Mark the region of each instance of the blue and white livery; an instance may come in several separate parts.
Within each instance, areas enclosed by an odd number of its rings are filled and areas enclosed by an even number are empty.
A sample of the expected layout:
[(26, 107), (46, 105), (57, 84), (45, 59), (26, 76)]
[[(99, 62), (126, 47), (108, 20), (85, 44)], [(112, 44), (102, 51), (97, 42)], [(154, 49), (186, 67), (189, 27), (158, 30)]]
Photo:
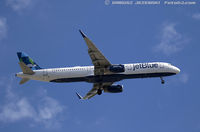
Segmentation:
[(120, 81), (124, 79), (142, 78), (155, 77), (161, 77), (161, 83), (164, 84), (163, 77), (168, 76), (175, 75), (179, 73), (180, 69), (168, 63), (162, 62), (152, 62), (142, 63), (120, 64), (111, 64), (106, 58), (92, 42), (87, 36), (80, 31), (80, 32), (88, 47), (88, 53), (92, 61), (93, 66), (77, 66), (73, 67), (55, 68), (50, 68), (46, 69), (42, 68), (37, 64), (26, 54), (22, 52), (18, 52), (17, 54), (20, 61), (19, 64), (22, 70), (22, 72), (17, 73), (16, 76), (22, 78), (19, 84), (23, 84), (29, 80), (36, 80), (48, 82), (62, 83), (69, 82), (86, 82), (93, 83), (93, 87), (83, 98), (77, 92), (77, 96), (81, 99), (89, 99), (97, 94), (100, 95), (102, 94), (102, 91), (110, 93), (118, 93), (123, 91), (123, 86), (119, 85), (113, 85), (114, 82)]

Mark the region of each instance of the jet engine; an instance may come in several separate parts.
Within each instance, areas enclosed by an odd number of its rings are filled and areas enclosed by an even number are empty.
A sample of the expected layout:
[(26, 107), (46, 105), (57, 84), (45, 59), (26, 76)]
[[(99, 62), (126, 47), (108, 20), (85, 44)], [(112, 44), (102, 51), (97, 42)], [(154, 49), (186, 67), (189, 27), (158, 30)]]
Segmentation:
[(104, 87), (104, 92), (111, 93), (119, 93), (123, 91), (123, 86), (119, 85), (110, 85), (112, 86), (108, 86)]
[(120, 65), (111, 65), (109, 68), (110, 71), (115, 73), (124, 72), (125, 70), (125, 69), (124, 65), (118, 64)]

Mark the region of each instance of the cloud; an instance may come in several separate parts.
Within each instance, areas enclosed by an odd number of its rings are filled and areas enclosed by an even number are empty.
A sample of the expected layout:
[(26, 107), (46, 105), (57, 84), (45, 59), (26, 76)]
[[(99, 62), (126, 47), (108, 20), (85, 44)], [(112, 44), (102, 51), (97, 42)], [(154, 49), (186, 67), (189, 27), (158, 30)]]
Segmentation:
[(47, 120), (53, 118), (56, 114), (57, 113), (62, 112), (62, 108), (55, 99), (49, 97), (45, 97), (44, 99), (43, 97), (43, 103), (39, 108), (39, 116), (42, 120), (43, 119)]
[(181, 75), (180, 73), (179, 80), (182, 81), (180, 82), (187, 83), (189, 79), (189, 75), (186, 73), (182, 73)]
[(6, 37), (7, 33), (7, 22), (6, 18), (2, 17), (0, 17), (0, 40)]
[[(20, 95), (20, 96), (15, 92), (14, 92), (12, 84), (12, 79), (10, 84), (9, 82), (8, 85), (0, 85), (6, 88), (5, 100), (5, 104), (0, 106), (0, 122), (8, 123), (12, 123), (20, 121), (27, 119), (35, 125), (39, 124), (45, 127), (46, 128), (58, 128), (61, 126), (60, 121), (59, 115), (62, 114), (65, 107), (58, 102), (58, 101), (51, 97), (47, 96), (46, 91), (41, 93), (38, 98), (37, 96), (37, 101), (33, 102), (28, 98), (24, 96)], [(2, 81), (7, 82), (9, 80), (5, 81), (5, 79)]]
[(198, 20), (200, 20), (200, 13), (196, 13), (192, 15), (192, 18)]
[(29, 118), (34, 118), (35, 112), (33, 108), (30, 104), (26, 98), (21, 98), (16, 101), (8, 102), (8, 104), (4, 105), (0, 114), (0, 120), (4, 122), (14, 122), (22, 119)]
[(41, 103), (39, 107), (38, 108), (38, 112), (37, 116), (38, 115), (36, 119), (34, 119), (38, 122), (40, 122), (44, 124), (46, 128), (58, 128), (60, 127), (60, 123), (56, 120), (58, 114), (62, 112), (65, 107), (61, 105), (60, 105), (58, 101), (50, 97), (47, 96), (43, 98)]
[(183, 36), (182, 34), (178, 32), (175, 28), (176, 24), (174, 23), (165, 23), (162, 25), (162, 29), (160, 35), (159, 34), (160, 39), (160, 43), (157, 45), (156, 45), (155, 49), (156, 51), (160, 51), (167, 55), (169, 55), (177, 52), (183, 49), (183, 48), (188, 41), (188, 39), (184, 37)]
[(11, 7), (14, 11), (20, 11), (27, 8), (31, 6), (33, 1), (31, 0), (6, 0), (6, 4)]

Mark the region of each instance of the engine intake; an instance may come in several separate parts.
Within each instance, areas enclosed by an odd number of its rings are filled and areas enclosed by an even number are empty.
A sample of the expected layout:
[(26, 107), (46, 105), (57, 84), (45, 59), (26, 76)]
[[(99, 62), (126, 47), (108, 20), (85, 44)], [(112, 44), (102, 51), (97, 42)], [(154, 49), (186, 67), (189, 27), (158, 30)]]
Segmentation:
[(123, 86), (119, 85), (110, 85), (112, 86), (108, 86), (104, 87), (104, 92), (111, 93), (119, 93), (123, 91)]
[(125, 70), (125, 69), (124, 65), (120, 65), (122, 64), (118, 65), (113, 65), (109, 67), (109, 69), (110, 71), (115, 73), (124, 72)]

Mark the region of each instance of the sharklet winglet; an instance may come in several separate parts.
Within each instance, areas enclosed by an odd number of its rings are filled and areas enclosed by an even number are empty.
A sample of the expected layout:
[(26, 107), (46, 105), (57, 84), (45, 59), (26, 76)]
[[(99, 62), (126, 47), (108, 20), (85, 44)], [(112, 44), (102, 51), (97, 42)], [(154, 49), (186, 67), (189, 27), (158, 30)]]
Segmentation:
[(83, 100), (83, 97), (79, 94), (76, 92), (77, 97), (81, 100)]
[(79, 31), (84, 39), (85, 37), (86, 39), (86, 36), (80, 29)]

